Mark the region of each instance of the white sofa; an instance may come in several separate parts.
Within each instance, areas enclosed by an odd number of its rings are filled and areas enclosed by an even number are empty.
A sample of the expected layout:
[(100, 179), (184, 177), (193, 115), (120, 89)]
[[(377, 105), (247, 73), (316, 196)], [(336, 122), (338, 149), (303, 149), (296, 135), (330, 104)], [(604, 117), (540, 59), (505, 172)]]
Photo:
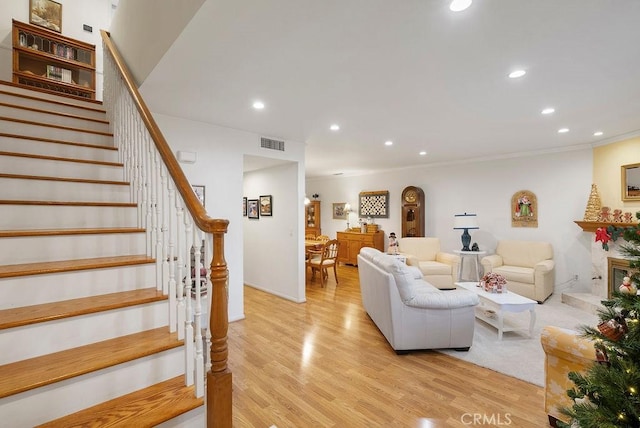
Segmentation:
[(481, 261), (485, 273), (495, 272), (505, 277), (508, 290), (542, 303), (553, 293), (555, 280), (555, 263), (553, 259), (553, 249), (551, 244), (546, 242), (511, 240), (499, 240), (494, 254), (484, 257)]
[(363, 307), (397, 354), (404, 353), (410, 350), (453, 348), (457, 350), (468, 350), (473, 340), (475, 322), (474, 307), (480, 302), (476, 294), (465, 290), (441, 290), (426, 282), (418, 268), (408, 266), (397, 259), (374, 248), (363, 247), (358, 256), (358, 266)]
[(418, 267), (428, 282), (440, 289), (456, 289), (454, 283), (457, 278), (460, 262), (460, 257), (457, 255), (440, 251), (440, 242), (439, 238), (431, 237), (406, 237), (398, 239), (398, 246), (400, 253), (406, 255), (408, 265)]

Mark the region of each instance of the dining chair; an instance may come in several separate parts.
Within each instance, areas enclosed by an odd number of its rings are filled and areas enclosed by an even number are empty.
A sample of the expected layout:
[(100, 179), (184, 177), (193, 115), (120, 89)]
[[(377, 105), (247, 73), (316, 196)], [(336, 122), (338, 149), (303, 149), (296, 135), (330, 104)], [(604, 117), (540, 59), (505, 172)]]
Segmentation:
[(339, 243), (336, 239), (328, 241), (324, 244), (320, 255), (312, 256), (306, 261), (306, 266), (311, 268), (312, 274), (312, 280), (315, 279), (315, 272), (320, 271), (321, 286), (324, 287), (325, 282), (328, 278), (328, 269), (333, 267), (334, 275), (337, 284), (338, 284), (337, 269), (336, 270), (338, 251)]

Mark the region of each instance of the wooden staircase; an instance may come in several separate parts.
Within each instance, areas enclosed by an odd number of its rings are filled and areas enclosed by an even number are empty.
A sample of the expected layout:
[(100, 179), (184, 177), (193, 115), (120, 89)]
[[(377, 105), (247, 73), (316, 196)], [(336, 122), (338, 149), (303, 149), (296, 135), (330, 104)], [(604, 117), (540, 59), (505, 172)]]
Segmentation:
[(138, 226), (136, 205), (131, 202), (129, 184), (123, 180), (123, 171), (101, 103), (74, 100), (0, 81), (0, 264), (0, 414), (3, 426), (17, 427), (46, 426), (142, 426), (171, 425), (171, 419), (202, 406), (204, 400), (195, 398), (193, 387), (184, 387), (184, 345), (168, 327), (169, 310), (167, 298), (157, 286), (155, 260), (146, 254), (147, 232)]

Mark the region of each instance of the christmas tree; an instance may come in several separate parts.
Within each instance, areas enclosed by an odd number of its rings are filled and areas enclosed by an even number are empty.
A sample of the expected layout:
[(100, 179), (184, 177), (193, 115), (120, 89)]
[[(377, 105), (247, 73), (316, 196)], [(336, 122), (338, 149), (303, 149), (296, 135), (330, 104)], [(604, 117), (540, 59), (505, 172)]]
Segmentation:
[[(582, 326), (582, 335), (593, 341), (598, 359), (584, 374), (572, 372), (568, 375), (576, 387), (566, 392), (575, 402), (571, 408), (563, 409), (563, 413), (571, 418), (570, 424), (558, 423), (562, 427), (598, 428), (617, 427), (640, 427), (640, 298), (637, 294), (637, 290), (640, 285), (640, 275), (637, 270), (640, 269), (640, 225), (622, 228), (613, 226), (600, 230), (596, 237), (596, 241), (601, 241), (606, 250), (607, 242), (622, 237), (626, 242), (620, 251), (629, 259), (631, 271), (635, 271), (613, 295), (611, 299), (603, 301), (604, 309), (599, 311), (600, 322), (597, 327)], [(640, 220), (640, 211), (635, 215)]]

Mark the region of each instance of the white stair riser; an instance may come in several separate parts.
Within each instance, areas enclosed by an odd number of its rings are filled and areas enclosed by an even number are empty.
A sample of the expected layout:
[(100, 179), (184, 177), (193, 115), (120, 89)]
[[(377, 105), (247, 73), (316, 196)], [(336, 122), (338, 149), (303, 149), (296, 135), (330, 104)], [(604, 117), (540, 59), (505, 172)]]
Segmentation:
[(3, 351), (0, 356), (0, 364), (5, 364), (64, 350), (168, 325), (168, 308), (166, 300), (131, 307), (34, 324), (0, 331), (0, 347)]
[(0, 229), (10, 230), (29, 229), (76, 228), (109, 227), (137, 227), (137, 209), (133, 207), (72, 206), (14, 205), (0, 205)]
[(0, 151), (16, 153), (35, 154), (43, 156), (50, 156), (77, 159), (110, 162), (119, 162), (118, 155), (118, 151), (105, 149), (54, 143), (42, 141), (0, 136)]
[(184, 373), (184, 357), (182, 347), (160, 353), (114, 367), (81, 376), (17, 395), (11, 400), (4, 400), (0, 411), (3, 416), (3, 425), (9, 427), (31, 427), (66, 415), (171, 378)]
[(86, 297), (117, 292), (126, 291), (155, 286), (156, 264), (144, 264), (128, 266), (67, 272), (0, 279), (0, 310), (9, 308), (41, 304)]
[(202, 428), (205, 423), (206, 425), (206, 406), (203, 405), (181, 415), (162, 423), (155, 426), (154, 428)]
[(79, 202), (83, 201), (100, 202), (119, 202), (126, 203), (131, 201), (130, 187), (126, 185), (102, 184), (79, 182), (71, 182), (48, 180), (40, 180), (9, 178), (0, 177), (0, 199), (7, 200), (62, 201), (72, 201)]
[(51, 125), (58, 125), (89, 130), (104, 132), (109, 132), (109, 127), (108, 123), (98, 122), (81, 118), (46, 112), (42, 112), (0, 105), (0, 116), (24, 120), (33, 121), (44, 124)]
[[(67, 104), (52, 102), (42, 99), (38, 100), (0, 93), (0, 102), (25, 107), (29, 107), (41, 110), (52, 111), (59, 113), (74, 115), (87, 118), (106, 121), (106, 113), (103, 111), (93, 109), (89, 109)], [(5, 90), (1, 86), (0, 90)]]
[(142, 233), (134, 233), (118, 234), (72, 235), (60, 236), (20, 237), (0, 238), (0, 254), (3, 254), (3, 263), (10, 264), (17, 264), (80, 259), (89, 258), (146, 254), (146, 235)]
[(0, 129), (5, 133), (29, 136), (54, 139), (72, 142), (83, 143), (107, 146), (111, 145), (113, 136), (109, 135), (90, 133), (72, 129), (70, 130), (38, 125), (34, 125), (4, 120), (0, 120)]
[(7, 85), (0, 83), (0, 89), (7, 92), (32, 96), (48, 100), (52, 100), (75, 105), (88, 107), (89, 108), (94, 108), (103, 109), (102, 104), (98, 102), (85, 101), (78, 99), (42, 92), (19, 86)]
[(44, 176), (51, 176), (67, 178), (73, 178), (118, 181), (123, 181), (123, 168), (119, 166), (105, 165), (44, 159), (37, 159), (25, 157), (13, 156), (0, 156), (0, 172), (8, 174), (39, 175)]

